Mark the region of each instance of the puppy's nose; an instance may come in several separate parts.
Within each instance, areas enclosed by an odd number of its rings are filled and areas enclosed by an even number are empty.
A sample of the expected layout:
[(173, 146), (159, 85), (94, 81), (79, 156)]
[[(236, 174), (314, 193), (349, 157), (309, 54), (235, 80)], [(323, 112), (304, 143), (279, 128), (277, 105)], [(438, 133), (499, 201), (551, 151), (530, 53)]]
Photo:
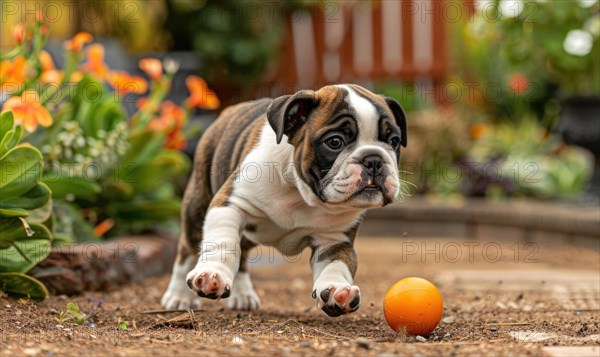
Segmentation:
[(373, 177), (374, 177), (381, 174), (383, 169), (383, 160), (381, 156), (377, 155), (367, 155), (369, 156), (365, 156), (362, 160), (361, 163)]

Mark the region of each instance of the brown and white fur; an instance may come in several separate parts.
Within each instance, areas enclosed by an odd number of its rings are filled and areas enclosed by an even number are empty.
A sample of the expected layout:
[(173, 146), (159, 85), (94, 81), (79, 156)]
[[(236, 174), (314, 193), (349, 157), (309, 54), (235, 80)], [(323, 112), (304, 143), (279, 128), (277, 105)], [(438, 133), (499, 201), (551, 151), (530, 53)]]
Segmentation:
[(167, 309), (200, 308), (201, 298), (226, 298), (229, 309), (257, 309), (260, 303), (247, 271), (247, 251), (258, 244), (275, 247), (285, 255), (295, 255), (307, 247), (312, 249), (313, 291), (312, 296), (323, 311), (332, 317), (358, 310), (360, 302), (360, 290), (353, 283), (357, 262), (353, 244), (363, 213), (370, 208), (381, 207), (392, 202), (400, 190), (398, 167), (401, 146), (406, 146), (406, 122), (404, 112), (396, 101), (375, 94), (357, 85), (336, 85), (324, 87), (317, 91), (306, 90), (274, 99), (267, 98), (228, 107), (203, 135), (197, 147), (194, 169), (185, 194), (181, 218), (182, 227), (177, 256), (170, 283), (160, 303)]

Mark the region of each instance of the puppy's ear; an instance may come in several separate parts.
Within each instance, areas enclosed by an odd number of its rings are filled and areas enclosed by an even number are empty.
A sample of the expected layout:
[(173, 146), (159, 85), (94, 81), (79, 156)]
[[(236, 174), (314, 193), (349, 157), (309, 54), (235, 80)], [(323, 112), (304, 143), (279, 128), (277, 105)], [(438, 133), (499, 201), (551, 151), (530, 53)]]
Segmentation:
[(280, 143), (284, 134), (289, 137), (297, 130), (306, 123), (310, 114), (318, 103), (315, 92), (310, 90), (303, 90), (291, 95), (287, 95), (276, 98), (269, 106), (267, 110), (267, 116), (269, 123), (275, 132), (278, 145)]
[(400, 105), (395, 99), (388, 97), (383, 96), (383, 98), (392, 112), (395, 118), (395, 120), (401, 131), (401, 144), (403, 147), (407, 147), (407, 129), (406, 116), (404, 111)]

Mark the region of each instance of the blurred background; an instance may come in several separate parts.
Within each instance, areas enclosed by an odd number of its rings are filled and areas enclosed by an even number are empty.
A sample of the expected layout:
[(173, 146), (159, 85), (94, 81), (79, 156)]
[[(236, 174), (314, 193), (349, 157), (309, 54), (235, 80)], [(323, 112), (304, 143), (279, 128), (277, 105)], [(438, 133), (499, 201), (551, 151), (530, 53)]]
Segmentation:
[[(183, 80), (192, 73), (204, 78), (221, 100), (220, 110), (233, 103), (266, 96), (273, 97), (307, 88), (316, 88), (329, 83), (354, 82), (397, 99), (409, 114), (409, 147), (403, 153), (402, 173), (410, 193), (460, 200), (464, 197), (486, 197), (492, 199), (528, 197), (537, 199), (595, 203), (599, 194), (600, 108), (600, 4), (595, 0), (552, 1), (544, 0), (424, 0), (333, 1), (288, 0), (275, 1), (161, 0), (143, 1), (83, 0), (75, 2), (59, 1), (3, 1), (1, 44), (4, 53), (15, 45), (11, 29), (22, 21), (34, 21), (37, 12), (43, 12), (50, 33), (46, 47), (59, 68), (62, 64), (62, 42), (79, 32), (90, 32), (106, 49), (108, 67), (143, 75), (137, 64), (140, 57), (175, 58), (179, 64), (168, 98), (178, 101), (188, 96)], [(198, 109), (192, 113), (191, 124), (204, 129), (219, 112)], [(190, 136), (185, 151), (190, 156), (201, 130)]]

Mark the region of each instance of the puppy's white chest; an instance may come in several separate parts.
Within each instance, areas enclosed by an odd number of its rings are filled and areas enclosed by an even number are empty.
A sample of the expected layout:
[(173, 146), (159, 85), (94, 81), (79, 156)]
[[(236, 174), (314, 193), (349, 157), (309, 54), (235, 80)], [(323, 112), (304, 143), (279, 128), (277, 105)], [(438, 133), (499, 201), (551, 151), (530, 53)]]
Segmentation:
[(348, 215), (330, 214), (318, 208), (307, 206), (304, 201), (293, 203), (288, 201), (274, 203), (263, 210), (264, 216), (249, 219), (243, 233), (248, 239), (258, 244), (274, 246), (284, 254), (296, 254), (308, 245), (309, 239), (324, 233), (335, 232), (342, 232), (348, 229), (354, 222), (356, 215)]

